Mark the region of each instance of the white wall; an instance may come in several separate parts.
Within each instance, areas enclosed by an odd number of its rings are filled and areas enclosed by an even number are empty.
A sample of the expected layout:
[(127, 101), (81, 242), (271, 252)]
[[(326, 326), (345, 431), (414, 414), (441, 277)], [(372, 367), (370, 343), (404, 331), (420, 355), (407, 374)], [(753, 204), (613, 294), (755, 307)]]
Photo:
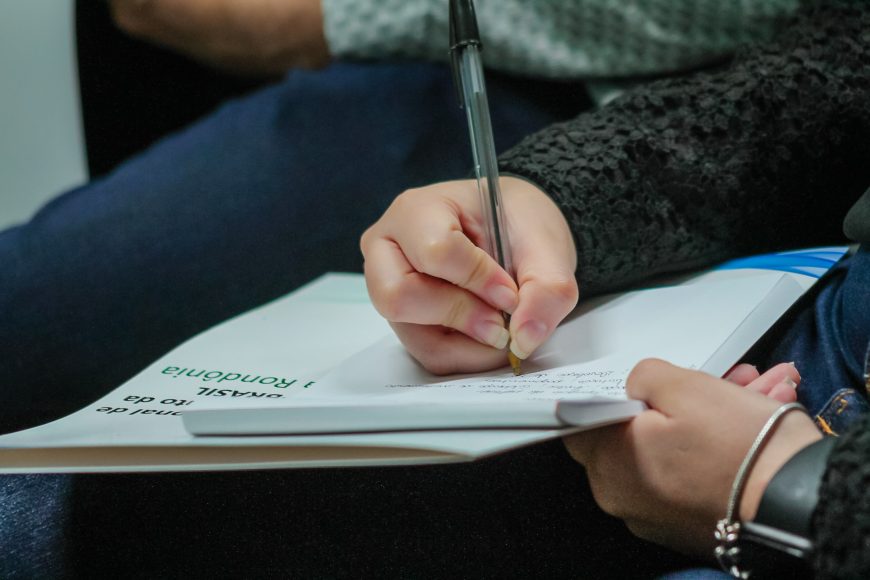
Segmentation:
[(87, 176), (77, 79), (73, 18), (73, 0), (0, 0), (0, 229), (25, 220), (46, 201), (60, 192), (85, 180)]

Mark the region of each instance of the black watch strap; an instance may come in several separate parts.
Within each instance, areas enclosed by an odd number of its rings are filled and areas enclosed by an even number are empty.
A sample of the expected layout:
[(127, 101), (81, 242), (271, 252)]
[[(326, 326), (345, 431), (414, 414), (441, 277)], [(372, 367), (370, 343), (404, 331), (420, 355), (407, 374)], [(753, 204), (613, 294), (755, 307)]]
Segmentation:
[(810, 536), (812, 516), (818, 500), (818, 488), (826, 468), (828, 457), (836, 441), (836, 437), (827, 437), (806, 447), (793, 456), (775, 475), (765, 490), (756, 515), (753, 521), (743, 523), (740, 538), (742, 560), (755, 578), (800, 577), (810, 576), (808, 557), (812, 550)]

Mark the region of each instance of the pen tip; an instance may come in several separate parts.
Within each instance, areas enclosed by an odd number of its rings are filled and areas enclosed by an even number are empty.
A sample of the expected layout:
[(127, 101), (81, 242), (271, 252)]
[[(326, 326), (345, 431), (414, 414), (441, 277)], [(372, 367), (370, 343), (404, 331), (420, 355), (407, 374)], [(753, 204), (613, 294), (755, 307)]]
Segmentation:
[(521, 373), (521, 360), (515, 355), (510, 351), (508, 351), (508, 359), (510, 363), (512, 369), (515, 376), (519, 376)]

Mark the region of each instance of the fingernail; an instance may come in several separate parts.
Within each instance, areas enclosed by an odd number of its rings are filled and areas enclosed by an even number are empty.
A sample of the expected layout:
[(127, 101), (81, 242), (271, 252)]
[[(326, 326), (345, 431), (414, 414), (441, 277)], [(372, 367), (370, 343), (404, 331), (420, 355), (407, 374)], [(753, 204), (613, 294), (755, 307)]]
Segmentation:
[(791, 388), (795, 390), (798, 386), (796, 382), (789, 377), (786, 377), (783, 382)]
[(795, 362), (794, 361), (790, 361), (786, 364), (792, 365), (790, 366), (795, 366)]
[(488, 289), (488, 299), (492, 304), (501, 310), (508, 313), (512, 313), (516, 306), (517, 300), (517, 296), (515, 291), (508, 287), (503, 285), (498, 285)]
[(507, 329), (502, 324), (491, 321), (480, 321), (474, 325), (474, 330), (476, 338), (486, 344), (500, 350), (506, 347), (510, 339), (510, 335)]
[(534, 320), (530, 320), (523, 324), (517, 331), (511, 343), (510, 348), (514, 355), (521, 359), (526, 359), (543, 341), (547, 334), (548, 328), (544, 323)]

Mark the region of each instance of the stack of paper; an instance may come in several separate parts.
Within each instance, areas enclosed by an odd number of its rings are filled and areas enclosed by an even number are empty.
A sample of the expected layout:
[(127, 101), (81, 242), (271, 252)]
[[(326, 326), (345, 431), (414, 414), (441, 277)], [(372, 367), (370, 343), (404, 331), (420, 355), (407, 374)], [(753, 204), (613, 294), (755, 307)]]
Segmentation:
[(757, 261), (737, 268), (730, 266), (689, 277), (676, 284), (606, 297), (584, 304), (524, 366), (525, 374), (515, 378), (507, 368), (481, 376), (435, 377), (424, 372), (407, 354), (369, 303), (360, 275), (328, 275), (290, 295), (221, 324), (179, 346), (113, 392), (66, 418), (32, 429), (0, 437), (0, 473), (198, 470), (426, 463), (469, 460), (633, 416), (643, 405), (625, 398), (623, 381), (634, 364), (644, 357), (659, 357), (721, 376), (829, 266), (842, 256), (844, 247), (778, 255), (775, 262)]

